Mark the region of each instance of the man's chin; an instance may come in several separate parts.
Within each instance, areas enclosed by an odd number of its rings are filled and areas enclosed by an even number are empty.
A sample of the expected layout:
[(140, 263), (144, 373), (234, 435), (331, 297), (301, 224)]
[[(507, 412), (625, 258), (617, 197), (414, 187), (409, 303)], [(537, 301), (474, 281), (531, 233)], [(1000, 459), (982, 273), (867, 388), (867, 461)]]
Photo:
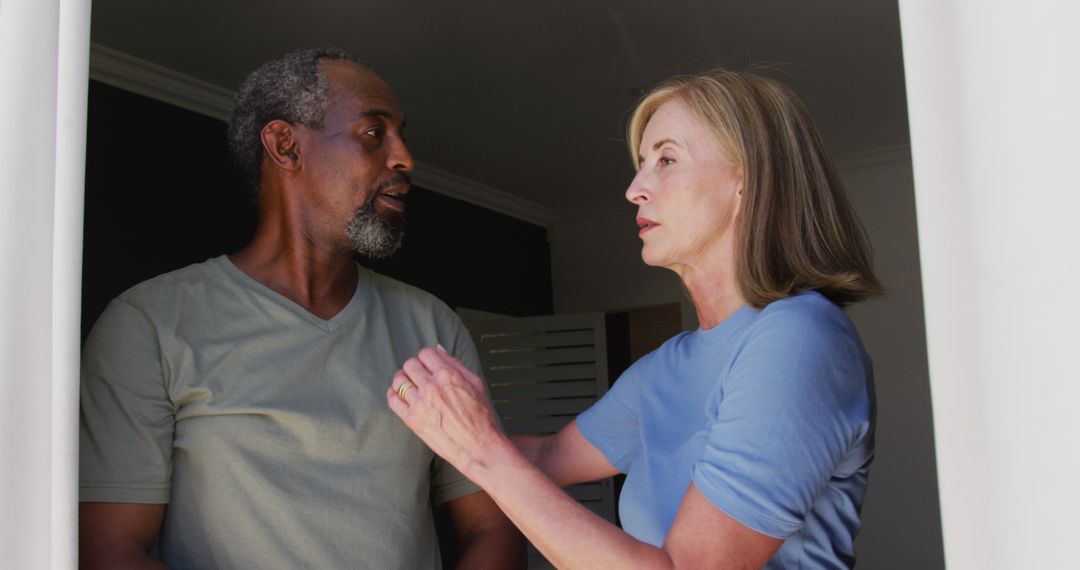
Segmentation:
[(392, 220), (385, 219), (373, 210), (358, 212), (357, 216), (346, 226), (346, 233), (352, 244), (352, 249), (358, 254), (373, 259), (381, 259), (389, 256), (399, 249), (404, 237), (403, 218), (399, 217)]
[(390, 257), (400, 249), (403, 240), (399, 239), (393, 243), (379, 248), (371, 248), (364, 246), (358, 246), (354, 245), (353, 251), (357, 254), (371, 260), (382, 260)]
[(400, 240), (400, 234), (404, 233), (405, 223), (404, 215), (388, 215), (390, 216), (379, 215), (379, 218), (385, 230), (396, 235), (399, 242)]
[(384, 259), (389, 257), (398, 251), (403, 243), (404, 233), (402, 229), (389, 227), (389, 225), (384, 225), (377, 233), (373, 232), (360, 236), (350, 236), (354, 252), (364, 257), (374, 260)]

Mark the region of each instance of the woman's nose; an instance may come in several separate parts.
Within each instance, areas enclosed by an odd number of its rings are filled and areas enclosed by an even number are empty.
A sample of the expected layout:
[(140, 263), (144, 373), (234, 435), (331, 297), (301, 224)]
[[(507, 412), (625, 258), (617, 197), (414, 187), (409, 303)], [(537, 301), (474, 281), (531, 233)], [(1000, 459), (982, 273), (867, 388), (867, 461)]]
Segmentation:
[(625, 198), (630, 202), (636, 205), (643, 204), (649, 200), (649, 193), (644, 184), (642, 172), (638, 172), (630, 184), (625, 192)]

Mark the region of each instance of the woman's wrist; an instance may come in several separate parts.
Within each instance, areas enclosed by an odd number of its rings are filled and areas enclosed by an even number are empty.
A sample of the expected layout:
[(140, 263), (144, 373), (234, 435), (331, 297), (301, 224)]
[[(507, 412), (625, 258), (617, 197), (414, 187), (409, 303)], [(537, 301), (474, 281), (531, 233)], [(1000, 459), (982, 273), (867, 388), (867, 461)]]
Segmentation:
[(498, 480), (501, 474), (505, 474), (506, 469), (512, 469), (519, 464), (532, 466), (509, 439), (500, 431), (495, 431), (491, 438), (482, 445), (475, 457), (471, 457), (462, 470), (465, 476), (481, 487), (487, 489)]

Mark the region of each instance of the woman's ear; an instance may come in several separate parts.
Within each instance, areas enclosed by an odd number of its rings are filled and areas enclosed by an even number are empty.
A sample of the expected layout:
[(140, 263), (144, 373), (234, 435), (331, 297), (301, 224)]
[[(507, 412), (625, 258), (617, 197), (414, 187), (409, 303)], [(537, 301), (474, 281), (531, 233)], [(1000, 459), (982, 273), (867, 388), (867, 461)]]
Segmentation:
[(744, 196), (744, 190), (746, 183), (745, 177), (741, 169), (738, 171), (738, 182), (736, 188), (736, 194), (734, 198), (735, 203), (734, 206), (734, 217), (739, 218), (741, 213)]
[(259, 134), (266, 155), (272, 163), (285, 170), (293, 171), (299, 168), (300, 164), (301, 154), (297, 139), (291, 125), (287, 122), (282, 120), (274, 120), (265, 125)]

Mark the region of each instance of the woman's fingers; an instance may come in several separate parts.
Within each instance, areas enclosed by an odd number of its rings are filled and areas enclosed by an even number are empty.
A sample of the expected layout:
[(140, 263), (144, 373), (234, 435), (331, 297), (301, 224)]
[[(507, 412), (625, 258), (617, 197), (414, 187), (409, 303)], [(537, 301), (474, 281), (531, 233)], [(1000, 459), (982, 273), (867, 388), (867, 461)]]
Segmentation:
[(395, 374), (389, 387), (387, 393), (388, 402), (391, 408), (400, 415), (408, 408), (410, 399), (414, 399), (419, 397), (419, 389), (404, 371), (399, 369)]
[(449, 354), (440, 343), (436, 348), (437, 353), (443, 356), (445, 361), (452, 367), (463, 373), (472, 373), (468, 368), (455, 357)]
[(394, 376), (387, 392), (388, 405), (405, 423), (408, 427), (436, 453), (449, 461), (459, 469), (465, 469), (475, 458), (480, 457), (493, 438), (501, 435), (482, 380), (443, 350), (425, 348), (415, 357), (408, 359)]
[(484, 381), (476, 374), (455, 357), (449, 354), (441, 344), (440, 344), (432, 351), (440, 363), (454, 371), (473, 385), (486, 393), (486, 387)]
[(407, 401), (400, 398), (398, 394), (398, 387), (391, 385), (386, 394), (388, 407), (400, 418), (404, 421), (409, 410), (409, 405)]
[(456, 381), (463, 381), (468, 384), (477, 385), (473, 379), (474, 374), (466, 368), (454, 366), (456, 360), (443, 350), (423, 348), (416, 357), (430, 373), (430, 377), (440, 386), (445, 386)]
[(423, 348), (418, 354), (416, 358), (429, 370), (433, 373), (442, 368), (451, 368), (451, 357), (443, 351), (442, 352), (432, 348)]
[(432, 377), (432, 370), (424, 364), (424, 362), (417, 357), (412, 357), (405, 361), (402, 366), (402, 371), (408, 380), (412, 381), (417, 387), (421, 389), (431, 381)]
[(408, 404), (400, 399), (394, 386), (387, 389), (387, 401), (388, 405), (399, 417), (403, 417), (403, 415), (408, 408)]
[(411, 390), (418, 390), (416, 383), (404, 371), (399, 369), (395, 374), (392, 380), (391, 388), (402, 400), (406, 400), (406, 394)]

